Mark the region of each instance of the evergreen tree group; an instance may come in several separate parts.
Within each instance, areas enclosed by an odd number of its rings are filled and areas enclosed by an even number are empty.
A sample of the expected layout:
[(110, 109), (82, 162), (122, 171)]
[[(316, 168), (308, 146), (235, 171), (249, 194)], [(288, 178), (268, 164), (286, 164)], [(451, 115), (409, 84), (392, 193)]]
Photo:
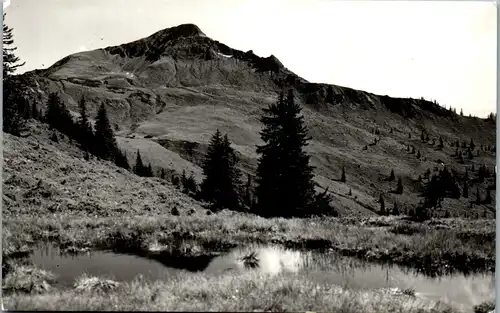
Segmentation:
[(86, 101), (84, 97), (80, 98), (79, 105), (80, 115), (77, 121), (75, 122), (70, 112), (57, 93), (50, 93), (48, 96), (44, 121), (52, 128), (68, 136), (71, 140), (75, 140), (80, 144), (80, 148), (86, 153), (90, 153), (101, 159), (112, 161), (117, 165), (128, 170), (130, 167), (125, 153), (121, 151), (118, 147), (104, 104), (100, 106), (95, 119), (95, 132), (87, 116)]
[(445, 198), (452, 198), (456, 199), (460, 198), (461, 193), (459, 188), (457, 184), (456, 178), (445, 166), (444, 168), (437, 173), (438, 174), (432, 176), (427, 184), (424, 189), (425, 207), (435, 207), (439, 205), (441, 201)]
[(153, 177), (154, 175), (151, 165), (152, 164), (146, 165), (148, 166), (144, 165), (139, 149), (138, 148), (136, 155), (136, 160), (135, 164), (133, 168), (133, 171), (136, 175), (144, 177)]

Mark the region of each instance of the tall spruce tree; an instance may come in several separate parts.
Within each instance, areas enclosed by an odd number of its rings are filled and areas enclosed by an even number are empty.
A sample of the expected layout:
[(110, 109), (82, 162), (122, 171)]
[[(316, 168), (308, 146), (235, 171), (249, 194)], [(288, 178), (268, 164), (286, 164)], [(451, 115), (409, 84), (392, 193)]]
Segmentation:
[(108, 118), (106, 109), (103, 102), (98, 110), (97, 115), (95, 121), (95, 149), (96, 155), (102, 159), (107, 160), (114, 160), (118, 150), (116, 141), (114, 135), (113, 131)]
[(283, 92), (279, 94), (279, 98), (276, 104), (272, 104), (267, 108), (263, 109), (264, 115), (260, 118), (265, 127), (261, 132), (261, 138), (265, 144), (257, 147), (257, 153), (261, 154), (258, 162), (256, 195), (258, 200), (255, 211), (259, 215), (268, 217), (273, 216), (280, 216), (287, 217), (308, 215), (315, 199), (313, 176), (313, 167), (309, 165), (309, 157), (303, 150), (309, 140), (300, 105), (296, 104), (294, 100), (293, 90), (289, 90), (285, 100)]
[(145, 176), (148, 177), (152, 177), (154, 176), (153, 171), (151, 164), (151, 162), (145, 169)]
[(86, 100), (84, 96), (82, 96), (79, 102), (80, 116), (78, 122), (78, 136), (77, 140), (85, 150), (94, 152), (94, 147), (91, 147), (94, 138), (94, 134), (91, 123), (88, 119), (86, 108)]
[(17, 47), (13, 47), (14, 41), (12, 31), (14, 30), (5, 24), (5, 12), (3, 15), (3, 47), (3, 78), (2, 82), (3, 96), (2, 112), (3, 110), (3, 131), (18, 136), (25, 126), (24, 116), (25, 110), (23, 101), (24, 97), (23, 93), (25, 89), (25, 84), (13, 75), (17, 69), (25, 64), (15, 54)]
[(219, 173), (222, 161), (222, 136), (218, 128), (214, 134), (213, 134), (209, 144), (207, 152), (204, 159), (203, 166), (202, 166), (204, 178), (201, 184), (200, 193), (200, 197), (204, 200), (214, 202), (215, 205), (218, 199), (222, 199), (222, 192)]
[(203, 170), (204, 178), (201, 184), (200, 193), (200, 197), (205, 200), (211, 202), (218, 208), (225, 208), (239, 210), (242, 208), (242, 190), (241, 173), (237, 167), (238, 159), (234, 150), (231, 146), (227, 134), (223, 138), (218, 128), (211, 139), (203, 165)]
[(47, 104), (47, 108), (45, 114), (45, 120), (50, 127), (56, 129), (60, 129), (62, 125), (61, 122), (61, 116), (60, 103), (61, 101), (58, 94), (54, 92), (48, 95)]
[(243, 205), (242, 192), (243, 194), (241, 176), (241, 172), (238, 168), (237, 165), (239, 161), (234, 149), (232, 148), (227, 134), (225, 134), (222, 144), (223, 152), (223, 169), (227, 171), (222, 173), (228, 173), (223, 176), (225, 179), (225, 206), (232, 207), (237, 209), (241, 209)]

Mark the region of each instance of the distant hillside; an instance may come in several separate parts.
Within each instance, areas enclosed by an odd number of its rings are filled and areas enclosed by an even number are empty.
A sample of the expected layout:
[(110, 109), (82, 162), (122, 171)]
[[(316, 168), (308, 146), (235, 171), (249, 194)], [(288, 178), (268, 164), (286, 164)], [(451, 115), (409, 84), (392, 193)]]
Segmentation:
[[(261, 128), (259, 120), (261, 109), (276, 101), (278, 91), (283, 87), (293, 87), (299, 102), (304, 106), (303, 112), (312, 139), (307, 149), (315, 169), (315, 179), (322, 188), (328, 187), (334, 198), (334, 204), (342, 214), (375, 214), (379, 206), (377, 201), (382, 193), (389, 208), (396, 202), (405, 210), (412, 209), (421, 199), (422, 183), (416, 180), (429, 169), (433, 171), (442, 164), (462, 174), (468, 166), (470, 175), (475, 176), (480, 165), (484, 164), (491, 170), (495, 164), (495, 121), (491, 120), (460, 116), (434, 103), (425, 100), (393, 98), (333, 85), (311, 83), (297, 76), (273, 56), (262, 58), (251, 52), (238, 51), (207, 37), (196, 25), (186, 24), (160, 31), (146, 38), (117, 46), (73, 54), (57, 62), (48, 69), (29, 72), (20, 76), (29, 83), (33, 100), (43, 107), (49, 93), (57, 91), (70, 109), (77, 113), (77, 102), (82, 95), (86, 96), (90, 115), (94, 117), (99, 104), (105, 103), (115, 128), (120, 146), (126, 150), (130, 162), (135, 161), (135, 153), (139, 148), (145, 160), (152, 163), (154, 169), (165, 168), (179, 172), (184, 169), (201, 179), (200, 162), (211, 134), (218, 128), (229, 136), (242, 161), (242, 171), (251, 174), (255, 172), (257, 157), (255, 146), (261, 143), (259, 132)], [(493, 179), (470, 184), (469, 199), (445, 200), (441, 213), (492, 215), (494, 204), (470, 206), (477, 186), (483, 194), (489, 187), (494, 198)], [(476, 146), (472, 159), (465, 158), (463, 165), (454, 155), (456, 141), (469, 143), (472, 138)], [(386, 181), (391, 169), (403, 180), (404, 191), (401, 196), (389, 192), (395, 188), (395, 182)], [(342, 166), (346, 169), (347, 180), (344, 184), (338, 181)], [(195, 147), (192, 155), (187, 155), (184, 148), (187, 143)], [(420, 138), (422, 132), (429, 136), (429, 141), (423, 143)], [(438, 147), (439, 137), (443, 139), (443, 150)], [(407, 145), (412, 145), (416, 152), (407, 151)], [(416, 158), (417, 150), (422, 155)]]

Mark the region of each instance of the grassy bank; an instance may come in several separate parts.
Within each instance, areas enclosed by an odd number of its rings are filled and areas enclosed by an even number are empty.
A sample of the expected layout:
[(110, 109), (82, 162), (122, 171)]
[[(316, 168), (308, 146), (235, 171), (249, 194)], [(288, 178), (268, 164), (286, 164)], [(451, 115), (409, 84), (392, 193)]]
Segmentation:
[[(269, 276), (250, 271), (243, 274), (228, 274), (220, 276), (186, 273), (165, 281), (150, 282), (138, 279), (130, 283), (122, 283), (117, 286), (102, 281), (98, 284), (89, 282), (89, 278), (82, 278), (71, 291), (50, 290), (43, 293), (22, 294), (17, 293), (4, 296), (5, 308), (19, 310), (77, 310), (178, 311), (307, 311), (315, 310), (341, 312), (447, 312), (448, 307), (444, 304), (405, 295), (395, 295), (380, 291), (360, 291), (348, 290), (338, 286), (315, 282), (307, 273), (299, 274), (284, 274), (276, 276)], [(102, 291), (103, 285), (108, 290)], [(97, 285), (102, 288), (91, 288)]]
[(6, 256), (17, 251), (24, 250), (44, 242), (51, 242), (63, 247), (91, 248), (127, 250), (131, 252), (145, 251), (154, 246), (160, 247), (178, 255), (194, 256), (219, 251), (225, 251), (236, 246), (250, 243), (281, 244), (289, 248), (324, 249), (375, 261), (393, 263), (417, 268), (428, 274), (440, 274), (456, 270), (463, 271), (494, 269), (495, 245), (495, 234), (494, 223), (488, 221), (442, 220), (424, 224), (411, 223), (400, 219), (386, 218), (374, 218), (362, 220), (327, 218), (329, 219), (265, 219), (251, 215), (225, 211), (214, 215), (172, 216), (168, 215), (107, 217), (95, 218), (89, 217), (77, 218), (63, 214), (42, 217), (34, 216), (8, 217), (3, 219), (3, 255)]

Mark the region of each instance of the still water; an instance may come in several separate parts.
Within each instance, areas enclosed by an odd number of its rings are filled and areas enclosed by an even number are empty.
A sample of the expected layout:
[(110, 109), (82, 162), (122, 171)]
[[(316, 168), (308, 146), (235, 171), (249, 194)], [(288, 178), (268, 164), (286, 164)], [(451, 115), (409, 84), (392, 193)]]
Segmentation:
[[(447, 303), (460, 310), (472, 311), (473, 306), (494, 298), (495, 289), (494, 276), (490, 273), (469, 275), (457, 274), (432, 278), (399, 266), (390, 266), (364, 262), (357, 259), (331, 254), (295, 251), (276, 247), (255, 246), (236, 249), (211, 261), (199, 264), (198, 269), (208, 275), (224, 274), (227, 270), (247, 271), (240, 258), (254, 251), (260, 262), (258, 270), (273, 275), (285, 272), (291, 274), (301, 272), (319, 283), (339, 285), (351, 289), (368, 289), (397, 288), (401, 290), (409, 288), (415, 291), (416, 296)], [(139, 275), (148, 280), (164, 280), (176, 275), (185, 270), (168, 267), (157, 261), (148, 258), (105, 251), (96, 251), (76, 256), (62, 255), (59, 250), (48, 245), (35, 251), (31, 256), (33, 263), (39, 267), (50, 271), (56, 275), (57, 286), (65, 288), (73, 286), (76, 278), (84, 274), (121, 281), (132, 281)]]

